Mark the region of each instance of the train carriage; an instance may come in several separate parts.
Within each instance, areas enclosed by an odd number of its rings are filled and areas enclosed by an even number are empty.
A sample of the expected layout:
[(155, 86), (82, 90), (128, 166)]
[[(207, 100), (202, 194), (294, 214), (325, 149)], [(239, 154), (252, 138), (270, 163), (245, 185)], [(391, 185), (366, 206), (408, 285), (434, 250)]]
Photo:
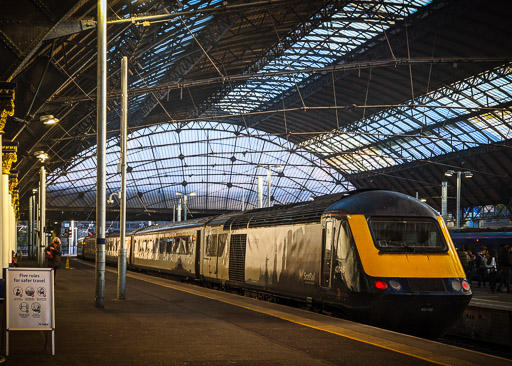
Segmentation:
[(160, 226), (154, 226), (142, 229), (132, 234), (132, 239), (133, 245), (131, 250), (129, 263), (131, 267), (166, 272), (174, 275), (194, 278), (199, 277), (200, 273), (199, 259), (201, 254), (200, 249), (205, 224), (209, 218), (201, 218)]
[[(164, 271), (179, 276), (198, 279), (206, 284), (262, 293), (271, 298), (289, 298), (337, 311), (354, 320), (423, 336), (435, 337), (446, 331), (461, 315), (471, 298), (471, 291), (445, 224), (432, 208), (409, 196), (395, 192), (376, 190), (326, 196), (313, 201), (233, 213), (142, 229), (132, 234), (128, 262), (134, 268)], [(108, 258), (115, 258), (118, 241), (107, 239)], [(84, 246), (84, 255), (91, 257), (91, 248)]]

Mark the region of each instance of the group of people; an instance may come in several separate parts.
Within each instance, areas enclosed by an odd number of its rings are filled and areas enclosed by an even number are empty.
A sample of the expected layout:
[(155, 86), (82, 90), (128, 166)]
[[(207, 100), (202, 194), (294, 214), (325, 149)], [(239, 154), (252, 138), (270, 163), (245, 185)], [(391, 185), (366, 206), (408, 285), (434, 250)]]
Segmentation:
[[(474, 255), (466, 244), (462, 250), (458, 250), (458, 254), (466, 274), (466, 277), (471, 284), (473, 269), (476, 269), (477, 281), (477, 287), (485, 287), (488, 280), (491, 293), (498, 292), (503, 292), (503, 288), (507, 293), (512, 293), (512, 287), (511, 283), (512, 273), (512, 245), (507, 245), (501, 248), (499, 253), (493, 248), (488, 249), (484, 246)], [(500, 281), (499, 284), (497, 283), (498, 273)]]

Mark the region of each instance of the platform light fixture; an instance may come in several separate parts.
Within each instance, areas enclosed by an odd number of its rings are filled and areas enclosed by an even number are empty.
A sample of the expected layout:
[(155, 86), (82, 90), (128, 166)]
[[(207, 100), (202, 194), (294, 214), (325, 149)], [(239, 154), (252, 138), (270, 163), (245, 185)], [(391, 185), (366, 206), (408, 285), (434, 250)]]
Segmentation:
[(40, 117), (40, 120), (43, 124), (48, 125), (53, 125), (59, 122), (59, 119), (56, 118), (52, 115), (44, 115)]
[(49, 158), (48, 154), (43, 151), (38, 151), (33, 154), (42, 162), (42, 163)]
[(176, 192), (176, 195), (179, 196), (178, 203), (178, 221), (181, 221), (181, 212), (182, 206), (181, 201), (183, 196), (183, 205), (184, 217), (184, 221), (188, 220), (187, 219), (187, 213), (188, 209), (187, 202), (187, 198), (190, 196), (195, 196), (196, 194), (197, 193), (193, 192), (187, 194), (180, 192)]

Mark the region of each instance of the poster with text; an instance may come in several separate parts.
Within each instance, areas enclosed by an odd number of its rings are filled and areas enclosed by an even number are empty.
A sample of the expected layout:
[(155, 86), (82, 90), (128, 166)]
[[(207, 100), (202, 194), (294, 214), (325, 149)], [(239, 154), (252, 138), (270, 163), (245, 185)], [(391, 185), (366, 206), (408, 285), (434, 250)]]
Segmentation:
[(6, 325), (7, 330), (51, 330), (55, 328), (54, 313), (54, 303), (53, 270), (49, 268), (8, 268), (6, 271), (6, 293), (5, 295), (7, 308), (6, 315), (7, 320)]

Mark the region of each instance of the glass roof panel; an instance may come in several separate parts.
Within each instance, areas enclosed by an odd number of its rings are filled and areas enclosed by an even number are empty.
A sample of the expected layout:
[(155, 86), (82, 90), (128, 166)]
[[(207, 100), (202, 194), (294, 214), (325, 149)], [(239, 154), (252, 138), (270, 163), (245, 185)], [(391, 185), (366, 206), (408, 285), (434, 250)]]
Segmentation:
[[(334, 63), (339, 58), (381, 33), (396, 22), (401, 20), (418, 10), (418, 8), (429, 4), (431, 0), (406, 0), (395, 3), (379, 4), (368, 2), (356, 2), (347, 4), (327, 21), (318, 26), (290, 47), (285, 50), (284, 55), (274, 60), (264, 67), (260, 72), (268, 72), (284, 70), (297, 70), (315, 67), (323, 67)], [(273, 82), (279, 81), (280, 83), (267, 90), (265, 94), (258, 95), (258, 98), (249, 103), (249, 94), (254, 93), (254, 90), (262, 90), (262, 85), (271, 81), (254, 78), (249, 79), (245, 85), (237, 87), (226, 96), (217, 106), (220, 113), (244, 113), (256, 110), (306, 78), (311, 75), (303, 74), (289, 77), (275, 78)], [(313, 48), (315, 50), (314, 54), (310, 52)], [(316, 50), (326, 50), (326, 52), (320, 52)], [(373, 21), (377, 17), (379, 22)]]
[[(510, 110), (491, 110), (503, 103), (512, 101), (512, 89), (509, 85), (512, 78), (512, 64), (505, 64), (449, 86), (441, 88), (426, 95), (417, 98), (414, 103), (408, 101), (399, 106), (377, 113), (346, 127), (347, 130), (358, 131), (375, 131), (374, 139), (383, 140), (389, 139), (388, 133), (399, 135), (416, 135), (415, 141), (407, 139), (414, 148), (413, 154), (415, 159), (423, 159), (449, 152), (463, 150), (492, 142), (502, 141), (512, 136)], [(372, 144), (372, 149), (378, 152), (385, 149), (374, 142), (361, 136), (352, 138), (353, 147), (348, 149), (345, 145), (337, 144), (334, 137), (338, 134), (334, 131), (326, 135), (321, 141), (318, 136), (300, 145), (312, 152), (325, 156), (325, 151), (317, 148), (321, 145), (333, 147), (329, 155), (337, 153), (343, 155), (356, 150), (365, 150), (365, 146)], [(391, 165), (400, 164), (400, 160), (383, 159), (377, 168), (383, 168)], [(464, 117), (471, 112), (482, 107), (488, 108), (489, 112), (484, 111), (481, 115)], [(340, 159), (329, 159), (335, 166), (342, 170), (343, 165)], [(421, 136), (428, 132), (430, 137), (427, 141)], [(416, 110), (407, 106), (412, 104), (419, 105)], [(363, 171), (374, 169), (367, 165)], [(398, 142), (403, 139), (399, 136), (395, 136)], [(494, 91), (489, 97), (489, 89)], [(498, 92), (497, 85), (502, 86)], [(435, 135), (429, 132), (435, 130)]]
[[(267, 177), (267, 170), (271, 170), (271, 193), (274, 205), (306, 200), (311, 197), (354, 189), (338, 172), (317, 157), (276, 136), (267, 136), (256, 130), (242, 132), (234, 125), (209, 122), (195, 122), (182, 127), (178, 134), (173, 126), (168, 124), (141, 129), (131, 133), (128, 140), (128, 154), (127, 197), (128, 207), (140, 207), (148, 210), (174, 207), (177, 202), (177, 192), (197, 194), (190, 197), (189, 206), (192, 210), (241, 210), (243, 196), (247, 208), (257, 207), (257, 176)], [(68, 168), (64, 176), (61, 171), (54, 171), (48, 178), (50, 182), (47, 197), (49, 204), (67, 205), (71, 207), (79, 206), (81, 201), (77, 197), (96, 192), (96, 164), (95, 147), (91, 147), (78, 156), (74, 165)], [(107, 157), (107, 194), (120, 190), (120, 175), (116, 172), (120, 154), (118, 137), (108, 140)], [(264, 197), (265, 203), (268, 198), (266, 187)], [(72, 183), (80, 180), (80, 185), (76, 186)]]

